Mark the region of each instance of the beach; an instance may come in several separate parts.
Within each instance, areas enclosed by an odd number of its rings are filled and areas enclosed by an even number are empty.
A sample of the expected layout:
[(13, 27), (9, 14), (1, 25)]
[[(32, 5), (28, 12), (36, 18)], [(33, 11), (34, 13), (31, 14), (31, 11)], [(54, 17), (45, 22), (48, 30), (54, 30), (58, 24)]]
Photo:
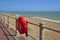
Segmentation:
[[(51, 20), (49, 21), (49, 20), (46, 20), (41, 18), (34, 18), (34, 17), (23, 16), (25, 18), (26, 21), (30, 22), (30, 23), (28, 23), (28, 34), (30, 35), (28, 37), (25, 36), (25, 34), (21, 34), (17, 31), (17, 35), (16, 36), (14, 36), (16, 38), (16, 40), (20, 40), (21, 38), (22, 40), (39, 40), (40, 39), (40, 35), (41, 34), (40, 31), (41, 31), (40, 27), (41, 28), (41, 26), (39, 26), (40, 25), (40, 23), (43, 23), (42, 38), (43, 40), (60, 40), (60, 21), (58, 22), (57, 21), (52, 21)], [(2, 22), (4, 22), (4, 25), (6, 25), (6, 24), (10, 27), (7, 28), (11, 34), (15, 34), (16, 31), (16, 20), (19, 16), (17, 16), (16, 14), (9, 14), (9, 13), (7, 14), (6, 13), (0, 13), (0, 17), (3, 19), (5, 18), (5, 20), (9, 21), (9, 22), (6, 22), (6, 21), (2, 20)], [(2, 16), (4, 14), (4, 15), (9, 15), (10, 16), (9, 20), (8, 20), (8, 17), (7, 16)], [(8, 23), (12, 23), (8, 25)], [(13, 17), (12, 19), (11, 17)], [(1, 14), (2, 14), (2, 15)], [(2, 16), (2, 17), (1, 16)], [(11, 25), (12, 24), (12, 25)], [(14, 25), (14, 26), (13, 26)]]

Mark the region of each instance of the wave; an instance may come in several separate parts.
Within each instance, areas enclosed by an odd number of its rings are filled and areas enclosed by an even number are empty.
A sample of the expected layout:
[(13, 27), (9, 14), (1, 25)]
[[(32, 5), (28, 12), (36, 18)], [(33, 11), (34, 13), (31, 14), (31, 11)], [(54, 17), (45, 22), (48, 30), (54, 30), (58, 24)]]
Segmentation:
[(19, 14), (14, 14), (18, 17), (21, 15)]
[(60, 23), (60, 21), (48, 19), (47, 18), (35, 17), (31, 17), (33, 18), (37, 18), (38, 19), (50, 21), (58, 23)]

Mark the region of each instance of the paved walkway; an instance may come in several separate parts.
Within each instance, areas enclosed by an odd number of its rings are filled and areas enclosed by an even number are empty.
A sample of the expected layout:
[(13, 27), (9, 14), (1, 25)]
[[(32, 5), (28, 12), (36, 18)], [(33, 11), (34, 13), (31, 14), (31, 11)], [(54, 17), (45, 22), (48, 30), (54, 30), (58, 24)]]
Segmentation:
[(0, 40), (14, 40), (16, 39), (12, 36), (7, 36), (6, 34), (10, 35), (8, 34), (10, 34), (8, 30), (7, 32), (7, 30), (0, 22)]
[(7, 38), (4, 34), (4, 33), (0, 27), (0, 40), (7, 40)]

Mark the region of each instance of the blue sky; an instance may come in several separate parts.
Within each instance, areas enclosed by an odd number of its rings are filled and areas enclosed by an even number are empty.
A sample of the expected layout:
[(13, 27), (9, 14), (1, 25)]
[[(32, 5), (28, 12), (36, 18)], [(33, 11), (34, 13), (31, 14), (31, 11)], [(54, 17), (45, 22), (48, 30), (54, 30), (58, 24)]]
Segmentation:
[(0, 11), (60, 11), (60, 0), (0, 0)]

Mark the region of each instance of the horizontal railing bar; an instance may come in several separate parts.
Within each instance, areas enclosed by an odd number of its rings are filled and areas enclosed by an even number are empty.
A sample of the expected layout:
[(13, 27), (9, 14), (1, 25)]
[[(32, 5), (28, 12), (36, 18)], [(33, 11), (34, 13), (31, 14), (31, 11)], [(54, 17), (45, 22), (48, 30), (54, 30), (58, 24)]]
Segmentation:
[(60, 33), (60, 31), (52, 29), (47, 27), (42, 27), (48, 29), (48, 30), (52, 30), (52, 31)]
[(39, 25), (26, 21), (28, 23), (36, 26), (40, 26)]
[(8, 21), (4, 21), (7, 22), (8, 25), (8, 23), (9, 22), (9, 24), (14, 25), (12, 26), (16, 26), (11, 22)]
[[(11, 26), (17, 26), (11, 22), (9, 22), (9, 24), (13, 25)], [(8, 23), (7, 23), (7, 24), (8, 24)]]
[(8, 15), (2, 14), (0, 15), (6, 16), (12, 18), (17, 19), (17, 17), (13, 17)]

